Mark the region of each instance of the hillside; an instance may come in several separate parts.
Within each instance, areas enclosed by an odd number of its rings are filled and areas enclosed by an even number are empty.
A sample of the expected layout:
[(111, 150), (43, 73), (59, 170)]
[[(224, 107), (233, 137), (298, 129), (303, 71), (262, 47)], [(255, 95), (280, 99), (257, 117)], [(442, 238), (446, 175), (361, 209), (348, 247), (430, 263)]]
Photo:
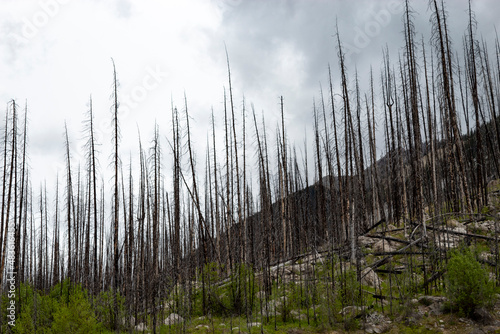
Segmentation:
[[(0, 210), (0, 333), (275, 333), (471, 333), (500, 333), (500, 110), (500, 43), (498, 38), (479, 43), (472, 7), (468, 7), (468, 25), (460, 47), (450, 42), (447, 8), (443, 1), (429, 0), (430, 36), (420, 42), (410, 1), (402, 1), (402, 32), (404, 42), (394, 55), (384, 48), (382, 68), (359, 74), (337, 28), (334, 38), (337, 66), (326, 66), (327, 82), (308, 114), (296, 118), (311, 125), (311, 136), (300, 146), (291, 140), (297, 128), (286, 113), (295, 107), (280, 95), (276, 115), (257, 116), (253, 105), (236, 94), (228, 49), (221, 69), (228, 75), (212, 108), (184, 97), (179, 104), (171, 97), (168, 121), (154, 126), (149, 138), (119, 131), (130, 119), (130, 96), (122, 96), (116, 63), (111, 59), (111, 102), (95, 109), (110, 109), (105, 127), (98, 120), (90, 97), (80, 140), (73, 143), (66, 123), (60, 152), (64, 159), (53, 184), (34, 182), (40, 166), (30, 164), (30, 156), (39, 146), (36, 129), (30, 129), (31, 106), (22, 108), (15, 99), (7, 102), (0, 159), (2, 191)], [(193, 109), (205, 112), (206, 148), (200, 150), (196, 141), (200, 135), (193, 125)], [(124, 141), (137, 140), (136, 152), (123, 153)], [(30, 131), (35, 132), (35, 143), (30, 146)]]

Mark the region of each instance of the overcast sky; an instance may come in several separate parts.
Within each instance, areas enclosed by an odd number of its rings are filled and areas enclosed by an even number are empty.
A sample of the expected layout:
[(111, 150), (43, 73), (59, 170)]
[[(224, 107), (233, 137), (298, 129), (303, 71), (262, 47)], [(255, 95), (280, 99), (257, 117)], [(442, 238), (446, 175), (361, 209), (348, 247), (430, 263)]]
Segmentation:
[[(144, 146), (149, 146), (156, 120), (164, 138), (169, 135), (171, 102), (182, 110), (186, 93), (198, 159), (203, 162), (212, 106), (219, 128), (223, 120), (223, 89), (228, 86), (224, 43), (230, 56), (235, 101), (239, 111), (245, 95), (247, 109), (253, 103), (258, 114), (264, 113), (270, 134), (274, 134), (279, 114), (279, 96), (284, 95), (286, 124), (290, 142), (302, 147), (305, 134), (311, 133), (313, 98), (319, 99), (320, 84), (327, 88), (327, 65), (331, 64), (336, 88), (339, 82), (338, 63), (334, 37), (336, 19), (342, 40), (349, 55), (347, 60), (352, 80), (356, 66), (364, 88), (371, 64), (378, 78), (382, 48), (387, 44), (394, 60), (403, 45), (401, 16), (403, 8), (399, 0), (385, 1), (304, 0), (300, 1), (228, 0), (150, 1), (114, 0), (0, 0), (0, 99), (5, 105), (14, 98), (21, 107), (28, 101), (30, 162), (33, 173), (34, 187), (45, 178), (52, 183), (62, 163), (64, 155), (64, 122), (67, 122), (74, 160), (77, 164), (84, 141), (83, 123), (91, 94), (98, 130), (98, 139), (101, 143), (100, 168), (105, 171), (110, 161), (108, 146), (112, 138), (107, 125), (111, 118), (112, 67), (111, 56), (115, 60), (119, 83), (122, 160), (128, 165), (128, 153), (138, 151), (137, 132), (139, 128)], [(499, 26), (500, 1), (495, 0), (473, 0), (473, 7), (478, 23), (478, 33), (494, 48), (495, 26)], [(449, 26), (455, 46), (461, 50), (461, 38), (467, 26), (467, 0), (448, 0)], [(416, 31), (428, 43), (430, 36), (429, 13), (426, 0), (414, 1)], [(164, 163), (169, 171), (170, 164), (166, 153)], [(248, 136), (252, 137), (254, 127), (249, 127)], [(164, 140), (164, 153), (169, 152)]]

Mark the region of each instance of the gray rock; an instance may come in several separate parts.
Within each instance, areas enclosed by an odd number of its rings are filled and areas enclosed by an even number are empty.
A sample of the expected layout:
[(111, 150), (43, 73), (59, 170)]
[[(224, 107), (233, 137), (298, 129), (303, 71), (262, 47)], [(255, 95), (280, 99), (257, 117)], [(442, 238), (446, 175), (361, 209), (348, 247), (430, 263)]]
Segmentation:
[(448, 300), (446, 297), (440, 296), (421, 296), (418, 298), (418, 302), (424, 305), (428, 305), (436, 303), (443, 303), (447, 301)]
[(375, 333), (375, 329), (373, 328), (376, 327), (372, 324), (366, 324), (365, 328), (365, 332), (370, 334)]
[(147, 326), (143, 323), (139, 323), (134, 329), (137, 331), (146, 331), (148, 330)]
[(361, 280), (361, 284), (376, 288), (380, 288), (380, 286), (382, 281), (372, 268), (368, 267), (363, 270), (361, 274), (362, 279)]
[(389, 328), (389, 324), (373, 325), (375, 324), (367, 324), (365, 327), (366, 334), (367, 333), (374, 333), (378, 334), (386, 332)]
[(370, 247), (377, 241), (376, 239), (364, 236), (359, 236), (358, 238), (358, 242), (361, 246)]
[(250, 322), (252, 323), (248, 323), (248, 328), (257, 327), (261, 327), (261, 323), (259, 322)]
[(498, 321), (495, 318), (489, 311), (484, 308), (477, 308), (473, 313), (472, 318), (477, 322), (483, 325), (500, 325)]
[(338, 313), (342, 315), (353, 314), (357, 314), (365, 310), (367, 308), (364, 306), (346, 306)]
[(378, 253), (393, 252), (397, 249), (396, 248), (393, 244), (388, 241), (384, 240), (380, 239), (382, 240), (377, 241), (372, 247), (373, 252)]
[(495, 260), (495, 255), (491, 253), (485, 252), (483, 252), (479, 254), (479, 259), (485, 261), (490, 261), (494, 262)]
[(499, 329), (500, 331), (500, 326), (485, 326), (483, 329), (484, 332), (487, 333), (498, 333)]
[(463, 237), (457, 235), (453, 235), (448, 233), (436, 233), (435, 237), (436, 241), (436, 247), (442, 249), (456, 248), (459, 244)]
[(300, 274), (304, 275), (312, 272), (313, 270), (312, 265), (309, 263), (304, 263), (300, 264), (297, 264), (290, 267), (291, 272), (296, 275), (300, 275)]
[(375, 324), (375, 325), (384, 323), (387, 319), (384, 315), (376, 311), (374, 311), (367, 316), (366, 320), (368, 323)]
[(458, 226), (454, 228), (453, 227), (453, 231), (460, 233), (467, 233), (467, 231), (465, 227), (466, 226)]
[(312, 254), (307, 256), (302, 259), (302, 263), (305, 263), (316, 264), (318, 261), (320, 264), (323, 260), (321, 255), (317, 254)]
[(483, 334), (485, 333), (482, 329), (478, 328), (474, 328), (468, 333), (471, 334)]
[(198, 325), (194, 328), (199, 329), (203, 329), (203, 328), (208, 330), (209, 328), (209, 326), (207, 325), (200, 325), (202, 324)]
[(408, 326), (415, 326), (419, 324), (424, 315), (423, 312), (417, 309), (417, 310), (414, 311), (412, 310), (407, 313), (409, 313), (404, 320), (405, 324)]
[(167, 326), (176, 324), (184, 321), (184, 319), (179, 315), (175, 313), (172, 313), (164, 320), (164, 324), (167, 325)]
[(449, 219), (448, 221), (447, 219), (446, 226), (453, 228), (459, 227), (463, 225), (455, 219)]
[(423, 305), (428, 306), (430, 310), (428, 314), (435, 315), (442, 315), (443, 313), (443, 309), (444, 303), (448, 300), (446, 297), (438, 296), (422, 296), (418, 298), (419, 303)]

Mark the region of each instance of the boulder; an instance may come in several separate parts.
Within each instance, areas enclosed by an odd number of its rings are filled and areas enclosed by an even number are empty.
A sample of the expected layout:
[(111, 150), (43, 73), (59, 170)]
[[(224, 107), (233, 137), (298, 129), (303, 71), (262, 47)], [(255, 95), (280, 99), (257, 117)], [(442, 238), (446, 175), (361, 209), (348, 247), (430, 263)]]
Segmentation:
[(261, 323), (259, 322), (250, 322), (252, 323), (248, 323), (248, 327), (249, 329), (253, 327), (261, 327)]
[(491, 253), (487, 252), (481, 252), (479, 255), (479, 259), (485, 261), (489, 261), (494, 262), (495, 260), (495, 255)]
[(290, 268), (284, 264), (279, 264), (281, 265), (275, 266), (270, 268), (270, 274), (272, 278), (276, 279), (283, 278), (287, 276), (291, 276), (292, 274), (292, 272)]
[[(471, 224), (471, 228), (476, 231), (488, 233), (489, 232), (495, 232), (495, 224), (497, 224), (493, 221), (482, 221), (484, 222), (480, 222)], [(497, 230), (500, 230), (500, 226), (499, 227), (498, 225)]]
[(304, 275), (312, 272), (313, 270), (313, 268), (311, 264), (309, 263), (303, 263), (301, 264), (296, 264), (290, 267), (291, 272), (296, 275), (300, 275), (300, 274)]
[(143, 323), (140, 323), (134, 327), (135, 331), (146, 331), (148, 330), (147, 326)]
[(418, 298), (419, 303), (423, 305), (428, 306), (430, 310), (429, 314), (434, 316), (438, 316), (443, 314), (443, 309), (444, 303), (448, 300), (446, 297), (436, 296), (422, 296)]
[(438, 232), (440, 233), (436, 233), (435, 237), (436, 247), (441, 249), (445, 249), (456, 248), (459, 244), (462, 237), (455, 235), (447, 233), (442, 233)]
[(361, 280), (361, 284), (376, 288), (380, 288), (381, 284), (381, 280), (377, 274), (372, 268), (368, 267), (363, 270), (361, 274), (362, 279)]
[(447, 219), (446, 226), (449, 227), (453, 228), (463, 225), (455, 219), (449, 219), (448, 221)]
[(478, 323), (482, 325), (487, 325), (492, 326), (490, 325), (498, 326), (500, 325), (500, 321), (496, 320), (494, 315), (486, 309), (481, 307), (476, 309), (475, 309), (472, 315), (472, 319), (476, 321)]
[(374, 243), (376, 243), (377, 240), (376, 239), (365, 236), (359, 236), (358, 238), (358, 242), (361, 246), (368, 247), (372, 247)]
[(362, 312), (368, 308), (364, 306), (345, 306), (339, 313), (339, 314), (344, 315), (356, 315)]
[(417, 299), (420, 304), (428, 306), (432, 304), (439, 303), (441, 304), (447, 301), (448, 300), (446, 297), (440, 296), (421, 296)]
[(460, 226), (457, 226), (453, 228), (453, 231), (456, 232), (461, 233), (465, 233), (463, 234), (467, 233), (466, 227), (465, 226), (461, 224)]
[(164, 324), (167, 325), (167, 326), (176, 324), (184, 321), (184, 319), (179, 315), (175, 313), (172, 313), (164, 320)]
[(318, 254), (311, 254), (303, 258), (302, 259), (302, 263), (307, 263), (311, 264), (322, 263), (323, 261), (322, 256)]
[(209, 327), (208, 325), (200, 325), (202, 324), (198, 325), (194, 328), (197, 329), (207, 329), (208, 331)]
[(379, 240), (374, 244), (372, 248), (373, 252), (378, 253), (394, 252), (396, 249), (396, 248), (393, 244), (388, 241), (382, 239), (380, 240)]
[(380, 325), (366, 324), (365, 329), (366, 333), (377, 333), (375, 334), (383, 333), (386, 331), (388, 326), (382, 325)]
[(446, 221), (446, 227), (453, 231), (461, 233), (467, 233), (466, 226), (462, 223), (455, 219), (450, 219)]
[[(380, 319), (375, 322), (373, 322), (368, 315), (365, 327), (366, 334), (367, 333), (375, 333), (377, 334), (384, 333), (390, 329), (390, 321), (388, 321), (385, 317)], [(378, 312), (373, 312), (376, 313)]]

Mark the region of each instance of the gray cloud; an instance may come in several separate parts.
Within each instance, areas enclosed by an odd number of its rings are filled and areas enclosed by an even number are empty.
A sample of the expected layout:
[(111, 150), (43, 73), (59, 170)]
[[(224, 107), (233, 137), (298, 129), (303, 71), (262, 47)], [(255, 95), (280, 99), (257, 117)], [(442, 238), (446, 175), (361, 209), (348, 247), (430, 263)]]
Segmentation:
[[(367, 86), (367, 75), (371, 65), (378, 79), (383, 46), (388, 45), (393, 61), (402, 50), (403, 42), (401, 13), (389, 11), (390, 1), (358, 0), (354, 1), (308, 0), (219, 0), (194, 2), (197, 8), (188, 8), (185, 1), (145, 2), (118, 0), (108, 3), (73, 0), (62, 6), (27, 44), (13, 39), (9, 32), (22, 33), (24, 16), (29, 20), (43, 10), (35, 0), (14, 15), (7, 15), (15, 2), (2, 2), (2, 27), (0, 68), (5, 75), (1, 95), (5, 102), (14, 97), (23, 100), (27, 97), (34, 110), (44, 110), (44, 115), (34, 114), (34, 125), (40, 129), (31, 132), (38, 152), (61, 152), (59, 142), (64, 118), (74, 123), (69, 129), (79, 128), (88, 95), (93, 92), (96, 114), (100, 121), (109, 119), (111, 72), (109, 56), (115, 57), (123, 94), (129, 94), (142, 84), (148, 68), (160, 67), (167, 74), (159, 87), (150, 91), (123, 123), (124, 131), (135, 134), (133, 139), (123, 138), (124, 148), (132, 150), (137, 124), (147, 124), (142, 130), (144, 140), (149, 140), (155, 119), (167, 133), (169, 126), (170, 96), (174, 96), (174, 103), (182, 108), (182, 94), (185, 89), (193, 117), (194, 133), (199, 144), (197, 152), (203, 155), (211, 104), (217, 119), (221, 118), (223, 85), (227, 87), (226, 64), (224, 49), (226, 43), (230, 58), (237, 105), (246, 95), (247, 107), (253, 102), (258, 113), (264, 110), (269, 130), (274, 130), (279, 112), (279, 95), (285, 97), (285, 113), (290, 139), (300, 146), (304, 137), (303, 132), (311, 129), (313, 97), (319, 105), (320, 82), (325, 89), (328, 85), (327, 66), (331, 65), (335, 88), (339, 86), (339, 75), (335, 31), (337, 23), (345, 51), (351, 51), (348, 61), (351, 84), (357, 67), (363, 91)], [(478, 34), (489, 43), (493, 42), (499, 21), (500, 2), (493, 0), (474, 0), (473, 5), (478, 22)], [(448, 1), (449, 25), (455, 49), (460, 50), (462, 36), (467, 26), (467, 0)], [(413, 0), (414, 22), (418, 36), (422, 34), (426, 43), (430, 38), (429, 12), (426, 0)], [(71, 133), (75, 140), (81, 137), (79, 133)]]
[(132, 12), (132, 5), (130, 1), (131, 0), (117, 0), (116, 5), (117, 12), (119, 17), (125, 18), (129, 18), (131, 16)]
[[(279, 80), (271, 77), (270, 70), (277, 67), (283, 59), (278, 57), (282, 45), (288, 45), (290, 52), (303, 55), (305, 59), (303, 63), (305, 76), (301, 84), (305, 94), (319, 90), (319, 80), (326, 84), (327, 64), (332, 64), (334, 79), (338, 81), (338, 63), (335, 33), (335, 25), (337, 21), (342, 43), (346, 52), (352, 51), (348, 60), (352, 80), (354, 67), (358, 68), (361, 79), (366, 81), (369, 68), (373, 66), (376, 77), (381, 63), (382, 50), (387, 44), (393, 59), (397, 59), (403, 45), (402, 5), (400, 1), (370, 1), (366, 0), (350, 1), (244, 1), (224, 12), (223, 27), (214, 38), (211, 53), (220, 56), (221, 40), (225, 40), (230, 52), (231, 62), (246, 89), (257, 89), (264, 86), (276, 87), (279, 95)], [(467, 1), (459, 0), (448, 4), (450, 33), (456, 48), (461, 50), (461, 38), (467, 27)], [(500, 3), (496, 1), (488, 1), (473, 1), (473, 7), (479, 20), (479, 30), (491, 38), (492, 27), (500, 20), (491, 13), (499, 13)], [(427, 1), (413, 1), (411, 5), (414, 11), (414, 23), (418, 36), (423, 35), (426, 43), (430, 40), (429, 10)], [(293, 80), (293, 76), (279, 78)], [(224, 59), (217, 61), (220, 65)]]

